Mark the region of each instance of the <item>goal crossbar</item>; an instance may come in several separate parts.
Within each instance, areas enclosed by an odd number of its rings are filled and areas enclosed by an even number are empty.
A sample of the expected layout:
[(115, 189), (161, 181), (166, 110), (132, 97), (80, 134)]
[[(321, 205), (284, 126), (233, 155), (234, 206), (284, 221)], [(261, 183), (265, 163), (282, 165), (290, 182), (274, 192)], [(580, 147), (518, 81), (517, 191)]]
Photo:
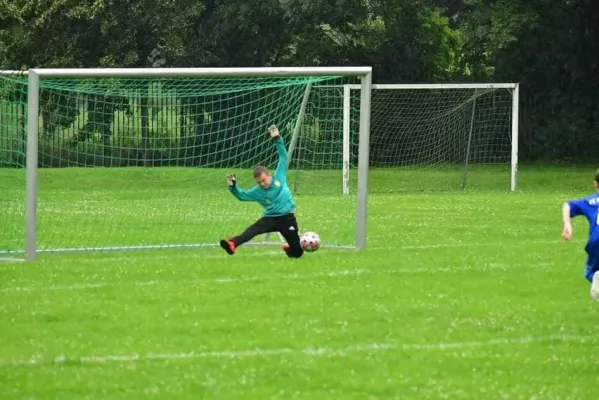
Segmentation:
[(73, 78), (80, 77), (127, 77), (131, 78), (158, 77), (253, 77), (280, 76), (323, 76), (332, 75), (355, 76), (365, 76), (372, 73), (372, 67), (291, 67), (221, 68), (215, 68), (94, 68), (82, 69), (74, 68), (56, 69), (52, 68), (46, 69), (29, 69), (28, 74), (33, 74), (43, 77), (52, 77), (56, 78), (65, 77)]
[[(519, 85), (516, 83), (465, 83), (463, 84), (458, 83), (454, 84), (371, 84), (372, 89), (388, 90), (397, 89), (471, 89), (516, 89)], [(361, 85), (353, 84), (345, 85), (351, 89), (359, 89)]]

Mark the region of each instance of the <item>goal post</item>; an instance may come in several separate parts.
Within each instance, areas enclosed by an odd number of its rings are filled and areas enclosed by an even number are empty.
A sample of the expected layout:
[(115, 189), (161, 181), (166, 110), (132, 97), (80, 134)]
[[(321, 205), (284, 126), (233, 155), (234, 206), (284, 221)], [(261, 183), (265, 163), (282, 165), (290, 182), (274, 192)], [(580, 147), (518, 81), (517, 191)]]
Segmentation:
[[(519, 83), (469, 83), (465, 84), (373, 84), (371, 94), (370, 169), (397, 173), (393, 179), (376, 179), (381, 182), (373, 191), (418, 191), (464, 189), (472, 182), (490, 185), (515, 191), (517, 186), (518, 149)], [(356, 149), (355, 133), (357, 128), (356, 111), (360, 100), (356, 94), (359, 86), (346, 83), (343, 87), (343, 155), (342, 192), (344, 196), (350, 195), (351, 179), (350, 172), (358, 166), (353, 159)], [(383, 182), (392, 180), (398, 184), (395, 188)]]
[[(8, 249), (0, 248), (0, 256), (24, 252), (26, 260), (34, 260), (39, 252), (201, 247), (215, 246), (227, 230), (237, 233), (259, 216), (261, 211), (250, 205), (238, 203), (226, 190), (225, 176), (227, 171), (237, 171), (240, 185), (245, 188), (252, 186), (251, 169), (257, 165), (275, 166), (277, 150), (267, 140), (267, 125), (277, 123), (288, 148), (290, 174), (295, 173), (307, 150), (299, 145), (306, 130), (315, 128), (306, 126), (306, 109), (314, 85), (322, 83), (358, 85), (360, 99), (357, 135), (359, 146), (357, 191), (353, 205), (352, 240), (346, 235), (336, 241), (331, 237), (339, 227), (330, 227), (325, 244), (360, 249), (366, 247), (371, 67), (270, 67), (265, 68), (149, 68), (33, 69), (23, 72), (0, 71), (0, 79), (18, 86), (26, 114), (25, 172), (23, 246), (13, 245), (18, 241), (10, 237)], [(328, 98), (316, 115), (312, 104), (309, 118), (319, 120), (343, 114), (343, 104)], [(343, 135), (341, 131), (320, 123), (317, 137)], [(311, 215), (300, 220), (305, 229), (321, 230), (316, 217)], [(13, 134), (13, 128), (0, 122), (0, 138)], [(160, 231), (172, 230), (173, 236), (161, 243)], [(318, 203), (305, 197), (296, 203)], [(160, 193), (150, 201), (154, 187)], [(298, 204), (300, 214), (309, 207)], [(0, 89), (0, 99), (10, 97)], [(318, 155), (335, 158), (335, 153)], [(197, 204), (189, 199), (198, 195)]]

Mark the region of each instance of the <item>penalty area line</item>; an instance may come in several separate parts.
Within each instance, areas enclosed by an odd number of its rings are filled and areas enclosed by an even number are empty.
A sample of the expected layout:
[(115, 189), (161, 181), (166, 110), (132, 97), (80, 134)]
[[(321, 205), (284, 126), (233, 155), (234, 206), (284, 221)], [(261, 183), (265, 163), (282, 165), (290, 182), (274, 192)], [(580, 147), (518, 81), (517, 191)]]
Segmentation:
[[(373, 276), (417, 274), (454, 273), (472, 271), (506, 270), (511, 266), (500, 263), (491, 263), (491, 264), (457, 266), (445, 266), (381, 269), (366, 269), (362, 268), (338, 270), (330, 270), (312, 273), (304, 273), (300, 272), (229, 277), (225, 276), (221, 277), (193, 280), (158, 280), (123, 282), (84, 282), (65, 285), (31, 286), (20, 286), (0, 288), (0, 293), (10, 293), (48, 291), (70, 291), (114, 287), (142, 287), (176, 285), (191, 286), (212, 286), (222, 284), (240, 284), (261, 281), (270, 282), (324, 278), (359, 276), (369, 275)], [(535, 267), (544, 268), (548, 263), (537, 263)]]
[[(224, 260), (228, 259), (229, 255), (223, 251), (216, 254), (208, 254), (196, 255), (183, 252), (182, 254), (157, 255), (155, 254), (149, 257), (152, 261), (171, 260), (182, 260), (180, 259), (191, 260), (201, 262), (205, 260), (217, 260), (221, 259)], [(128, 256), (110, 256), (105, 253), (96, 258), (89, 257), (85, 261), (89, 260), (95, 264), (106, 264), (125, 263), (131, 260), (136, 261), (138, 260), (137, 255), (131, 258)], [(282, 250), (269, 250), (267, 251), (248, 253), (251, 255), (270, 256), (279, 255), (285, 256)], [(68, 269), (72, 268), (71, 265), (63, 266), (60, 265), (51, 267), (54, 269)], [(42, 263), (38, 264), (31, 264), (32, 267), (38, 266), (45, 267), (45, 264)], [(15, 261), (27, 261), (23, 259), (8, 259)], [(0, 262), (4, 259), (0, 257)], [(255, 249), (258, 247), (253, 247), (251, 248)], [(94, 253), (98, 255), (102, 253)]]
[(496, 338), (487, 340), (473, 341), (425, 343), (407, 343), (379, 342), (360, 344), (339, 348), (331, 347), (275, 348), (228, 349), (220, 350), (203, 350), (175, 353), (145, 353), (74, 356), (60, 355), (50, 358), (32, 357), (28, 359), (6, 360), (0, 361), (0, 367), (35, 366), (70, 364), (102, 364), (112, 362), (127, 363), (145, 361), (166, 361), (216, 358), (225, 359), (239, 359), (288, 355), (293, 356), (332, 357), (346, 357), (354, 353), (396, 351), (442, 351), (461, 350), (482, 347), (504, 347), (512, 345), (525, 345), (546, 342), (577, 343), (587, 343), (596, 341), (596, 336), (562, 335), (537, 336), (529, 336), (514, 338)]
[[(403, 250), (420, 249), (424, 249), (422, 250), (439, 248), (478, 247), (492, 246), (494, 247), (498, 245), (496, 242), (490, 242), (478, 243), (443, 243), (435, 244), (413, 245), (397, 246)], [(541, 240), (539, 241), (524, 241), (517, 243), (508, 243), (503, 245), (507, 246), (522, 245), (526, 246), (531, 245), (535, 245), (556, 244), (561, 242), (558, 240)]]
[(354, 269), (349, 270), (333, 270), (316, 273), (309, 273), (305, 274), (299, 273), (258, 275), (234, 277), (224, 277), (210, 278), (202, 280), (180, 280), (182, 281), (166, 280), (136, 281), (127, 283), (109, 282), (83, 283), (79, 283), (68, 285), (61, 285), (18, 287), (10, 287), (0, 288), (0, 293), (19, 292), (50, 291), (68, 291), (109, 287), (131, 287), (162, 286), (171, 284), (178, 285), (207, 286), (221, 284), (229, 284), (244, 283), (258, 281), (278, 281), (333, 277), (357, 275), (374, 272), (374, 270)]
[(12, 263), (17, 262), (25, 262), (25, 260), (23, 259), (14, 258), (6, 257), (0, 257), (0, 262)]

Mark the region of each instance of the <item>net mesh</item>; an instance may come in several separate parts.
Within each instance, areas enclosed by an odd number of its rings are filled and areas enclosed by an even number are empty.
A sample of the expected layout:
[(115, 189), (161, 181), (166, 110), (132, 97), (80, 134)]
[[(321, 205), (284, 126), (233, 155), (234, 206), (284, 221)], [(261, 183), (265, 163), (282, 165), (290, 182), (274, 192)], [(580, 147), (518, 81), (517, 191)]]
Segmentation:
[(26, 127), (27, 116), (26, 97), (27, 88), (24, 79), (8, 80), (0, 78), (0, 223), (2, 227), (0, 231), (0, 259), (9, 258), (3, 253), (7, 250), (20, 249), (24, 247), (25, 224), (25, 177)]
[[(510, 177), (512, 108), (512, 89), (496, 88), (464, 88), (422, 89), (402, 88), (398, 85), (394, 88), (378, 88), (374, 86), (371, 93), (370, 158), (370, 182), (369, 191), (373, 193), (433, 191), (469, 188), (499, 187), (509, 191)], [(351, 89), (351, 168), (357, 168), (359, 112), (359, 89)]]
[[(228, 173), (236, 173), (240, 187), (248, 188), (253, 184), (252, 169), (258, 165), (276, 168), (277, 153), (267, 134), (267, 125), (276, 122), (289, 149), (306, 89), (321, 84), (338, 86), (353, 82), (351, 78), (302, 76), (293, 77), (215, 78), (40, 79), (38, 201), (38, 249), (43, 250), (215, 245), (225, 235), (239, 233), (261, 215), (261, 206), (251, 203), (241, 203), (227, 192), (225, 178)], [(341, 199), (342, 118), (343, 96), (328, 96), (312, 89), (291, 158), (289, 182), (295, 192), (300, 228), (317, 230), (329, 245), (353, 245), (355, 218), (348, 220), (346, 215), (354, 213), (354, 199)], [(27, 95), (27, 77), (3, 76), (0, 80), (0, 197), (3, 206), (0, 220), (8, 226), (0, 234), (0, 251), (14, 251), (24, 248), (25, 162)], [(344, 207), (345, 212), (331, 216), (330, 207)]]
[[(326, 83), (312, 85), (306, 108), (305, 117), (296, 147), (297, 156), (293, 160), (291, 165), (294, 170), (291, 181), (295, 192), (303, 194), (312, 194), (329, 195), (337, 197), (342, 194), (343, 181), (342, 177), (343, 155), (343, 85), (331, 85)], [(359, 123), (359, 110), (356, 110), (357, 119)], [(357, 181), (353, 181), (353, 187), (357, 187)], [(358, 130), (354, 136), (358, 138)], [(355, 129), (359, 129), (358, 124)]]

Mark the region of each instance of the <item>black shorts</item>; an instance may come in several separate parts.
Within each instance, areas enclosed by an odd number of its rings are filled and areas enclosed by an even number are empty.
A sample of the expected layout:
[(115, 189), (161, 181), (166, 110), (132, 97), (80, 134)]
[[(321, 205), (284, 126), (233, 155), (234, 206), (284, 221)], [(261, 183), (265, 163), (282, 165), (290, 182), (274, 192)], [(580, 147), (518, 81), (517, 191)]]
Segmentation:
[(302, 255), (303, 251), (300, 245), (299, 230), (296, 218), (293, 212), (280, 216), (266, 216), (261, 218), (239, 235), (231, 239), (237, 247), (244, 243), (249, 241), (257, 235), (273, 232), (280, 232), (287, 242), (289, 247), (286, 251), (290, 257), (298, 257)]

